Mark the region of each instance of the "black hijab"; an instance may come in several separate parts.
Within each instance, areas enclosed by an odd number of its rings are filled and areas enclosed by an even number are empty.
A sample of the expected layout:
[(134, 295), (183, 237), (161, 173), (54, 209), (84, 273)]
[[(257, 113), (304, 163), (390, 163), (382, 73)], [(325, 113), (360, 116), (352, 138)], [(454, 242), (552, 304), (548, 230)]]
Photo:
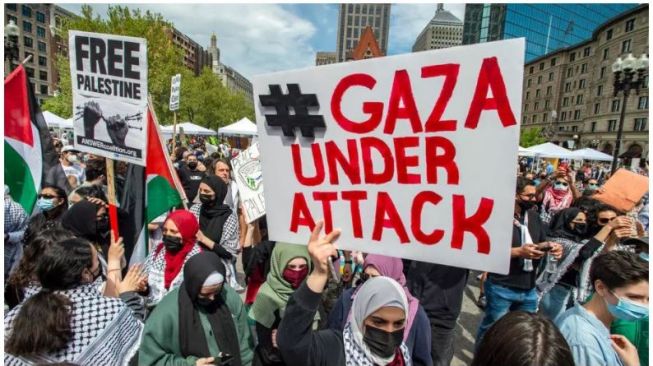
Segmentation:
[[(203, 252), (191, 257), (184, 266), (184, 281), (180, 287), (178, 299), (179, 311), (179, 337), (181, 352), (183, 357), (193, 356), (201, 358), (219, 356), (210, 354), (208, 345), (198, 313), (198, 307), (196, 301), (203, 284), (210, 274), (217, 271), (226, 278), (226, 270), (219, 257), (211, 252)], [(211, 325), (216, 342), (221, 352), (231, 355), (233, 358), (229, 364), (231, 366), (241, 366), (240, 349), (236, 328), (231, 311), (225, 301), (225, 293), (224, 288), (219, 294), (219, 300), (209, 308), (204, 309)], [(216, 365), (220, 360), (215, 360)]]
[(206, 204), (202, 204), (200, 211), (200, 219), (199, 217), (200, 230), (218, 246), (221, 240), (224, 224), (232, 212), (230, 206), (223, 204), (228, 191), (228, 186), (220, 177), (212, 175), (204, 177), (200, 182), (207, 184), (215, 193), (215, 199), (210, 203)]
[(104, 233), (98, 233), (98, 224), (96, 216), (100, 206), (86, 200), (82, 200), (71, 207), (63, 214), (61, 221), (63, 228), (71, 231), (75, 236), (86, 239), (100, 246), (103, 252), (107, 253), (109, 241), (109, 237)]
[(561, 210), (558, 214), (555, 215), (550, 225), (550, 237), (557, 238), (562, 238), (571, 240), (575, 242), (580, 242), (583, 238), (572, 230), (570, 226), (572, 222), (581, 211), (580, 209), (575, 207), (565, 209)]

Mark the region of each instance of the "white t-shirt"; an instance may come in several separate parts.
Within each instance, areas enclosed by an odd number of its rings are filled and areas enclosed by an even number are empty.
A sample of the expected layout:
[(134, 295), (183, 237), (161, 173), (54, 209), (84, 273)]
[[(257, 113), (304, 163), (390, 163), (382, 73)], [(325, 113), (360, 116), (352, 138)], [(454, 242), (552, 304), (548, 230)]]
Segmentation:
[(76, 177), (78, 185), (81, 185), (85, 180), (85, 170), (78, 164), (73, 164), (69, 166), (66, 166), (62, 164), (62, 167), (67, 178), (68, 177), (72, 175)]

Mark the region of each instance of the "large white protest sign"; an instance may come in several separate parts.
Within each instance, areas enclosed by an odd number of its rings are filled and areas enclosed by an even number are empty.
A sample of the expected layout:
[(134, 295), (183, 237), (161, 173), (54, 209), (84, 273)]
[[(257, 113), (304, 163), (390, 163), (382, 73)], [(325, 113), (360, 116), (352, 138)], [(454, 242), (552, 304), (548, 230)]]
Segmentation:
[(180, 92), (181, 74), (175, 74), (171, 79), (171, 91), (169, 103), (169, 108), (171, 111), (175, 111), (179, 109), (180, 97)]
[(73, 99), (75, 147), (79, 150), (118, 160), (125, 161), (141, 165), (145, 164), (147, 128), (146, 117), (148, 89), (147, 47), (145, 39), (115, 35), (73, 31), (69, 31), (70, 64)]
[(324, 218), (326, 232), (338, 227), (343, 231), (337, 245), (342, 248), (499, 273), (508, 273), (512, 236), (515, 187), (515, 162), (517, 157), (524, 57), (524, 38), (351, 62), (258, 76), (254, 78), (255, 106), (259, 135), (269, 237), (276, 241), (306, 244), (316, 221)]
[(246, 212), (248, 223), (252, 222), (265, 214), (265, 201), (263, 193), (263, 184), (260, 159), (259, 144), (255, 143), (245, 150), (240, 152), (238, 156), (232, 159), (231, 161), (243, 208)]

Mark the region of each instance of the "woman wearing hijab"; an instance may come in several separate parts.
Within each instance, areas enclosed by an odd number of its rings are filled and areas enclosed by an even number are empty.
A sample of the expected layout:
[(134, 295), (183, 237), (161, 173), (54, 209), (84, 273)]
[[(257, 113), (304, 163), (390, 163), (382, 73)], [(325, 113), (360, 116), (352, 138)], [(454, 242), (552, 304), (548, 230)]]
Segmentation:
[(146, 258), (144, 271), (148, 274), (149, 293), (147, 303), (149, 307), (155, 306), (170, 291), (180, 286), (184, 279), (183, 266), (193, 256), (201, 252), (201, 248), (196, 241), (196, 236), (199, 228), (197, 220), (192, 213), (187, 210), (175, 210), (168, 215), (163, 226), (163, 240)]
[(4, 365), (23, 366), (38, 364), (73, 363), (81, 365), (122, 365), (127, 366), (139, 347), (143, 325), (120, 299), (105, 297), (97, 291), (96, 285), (101, 275), (99, 256), (95, 247), (86, 240), (75, 238), (53, 243), (43, 251), (36, 270), (38, 281), (42, 286), (41, 290), (5, 315), (5, 348)]
[(139, 353), (138, 365), (146, 366), (191, 365), (220, 365), (239, 366), (251, 364), (253, 354), (251, 337), (244, 307), (239, 295), (225, 283), (226, 270), (219, 257), (212, 252), (204, 252), (190, 258), (184, 268), (184, 281), (180, 287), (169, 292), (162, 300), (147, 320)]
[(41, 212), (31, 217), (24, 236), (24, 243), (29, 243), (34, 236), (43, 231), (60, 225), (62, 217), (68, 208), (67, 197), (63, 189), (55, 186), (47, 185), (41, 189), (36, 202), (36, 206)]
[[(429, 319), (419, 302), (410, 292), (406, 286), (406, 280), (403, 270), (403, 264), (402, 259), (374, 254), (370, 254), (365, 257), (363, 265), (363, 276), (364, 282), (373, 277), (383, 276), (391, 278), (401, 285), (404, 290), (408, 303), (408, 310), (404, 335), (404, 340), (411, 356), (413, 365), (432, 365), (431, 350), (431, 331)], [(329, 328), (340, 331), (344, 329), (350, 316), (352, 303), (357, 295), (357, 291), (360, 287), (349, 289), (342, 294), (333, 310), (329, 315)]]
[(314, 331), (312, 326), (321, 296), (328, 279), (329, 270), (328, 259), (338, 253), (333, 243), (339, 236), (340, 232), (336, 230), (323, 237), (319, 236), (324, 223), (320, 220), (313, 231), (308, 247), (314, 269), (305, 282), (296, 290), (288, 304), (278, 331), (277, 341), (284, 360), (289, 365), (370, 366), (411, 366), (412, 362), (409, 351), (403, 341), (404, 328), (409, 306), (403, 286), (392, 279), (381, 276), (366, 281), (358, 291), (352, 305), (351, 316), (342, 333), (332, 329)]
[[(249, 314), (251, 319), (255, 321), (258, 344), (256, 348), (254, 365), (287, 365), (283, 361), (277, 346), (276, 333), (280, 322), (283, 317), (287, 302), (294, 291), (299, 287), (310, 271), (310, 258), (306, 246), (281, 243), (277, 243), (273, 249), (270, 264), (270, 271), (265, 282), (260, 288)], [(317, 329), (319, 319), (324, 319), (324, 315), (316, 317), (312, 328)]]
[(240, 249), (239, 240), (239, 225), (237, 216), (224, 201), (228, 191), (228, 185), (218, 176), (210, 175), (203, 178), (199, 187), (199, 196), (201, 203), (193, 205), (190, 210), (197, 218), (199, 222), (199, 231), (197, 237), (198, 242), (205, 248), (217, 254), (223, 261), (227, 270), (227, 280), (229, 285), (238, 291), (242, 289), (236, 278), (235, 261)]

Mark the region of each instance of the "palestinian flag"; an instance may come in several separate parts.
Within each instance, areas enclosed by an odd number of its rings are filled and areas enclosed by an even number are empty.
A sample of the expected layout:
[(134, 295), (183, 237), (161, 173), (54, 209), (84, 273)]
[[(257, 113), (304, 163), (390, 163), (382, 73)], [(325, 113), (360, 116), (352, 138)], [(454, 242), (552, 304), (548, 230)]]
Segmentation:
[(9, 186), (12, 198), (22, 206), (28, 214), (31, 214), (43, 181), (48, 170), (57, 163), (57, 155), (45, 121), (41, 113), (31, 85), (24, 68), (21, 64), (5, 79), (4, 102), (5, 106), (4, 115), (5, 142), (4, 147), (5, 158), (4, 163), (5, 184)]

